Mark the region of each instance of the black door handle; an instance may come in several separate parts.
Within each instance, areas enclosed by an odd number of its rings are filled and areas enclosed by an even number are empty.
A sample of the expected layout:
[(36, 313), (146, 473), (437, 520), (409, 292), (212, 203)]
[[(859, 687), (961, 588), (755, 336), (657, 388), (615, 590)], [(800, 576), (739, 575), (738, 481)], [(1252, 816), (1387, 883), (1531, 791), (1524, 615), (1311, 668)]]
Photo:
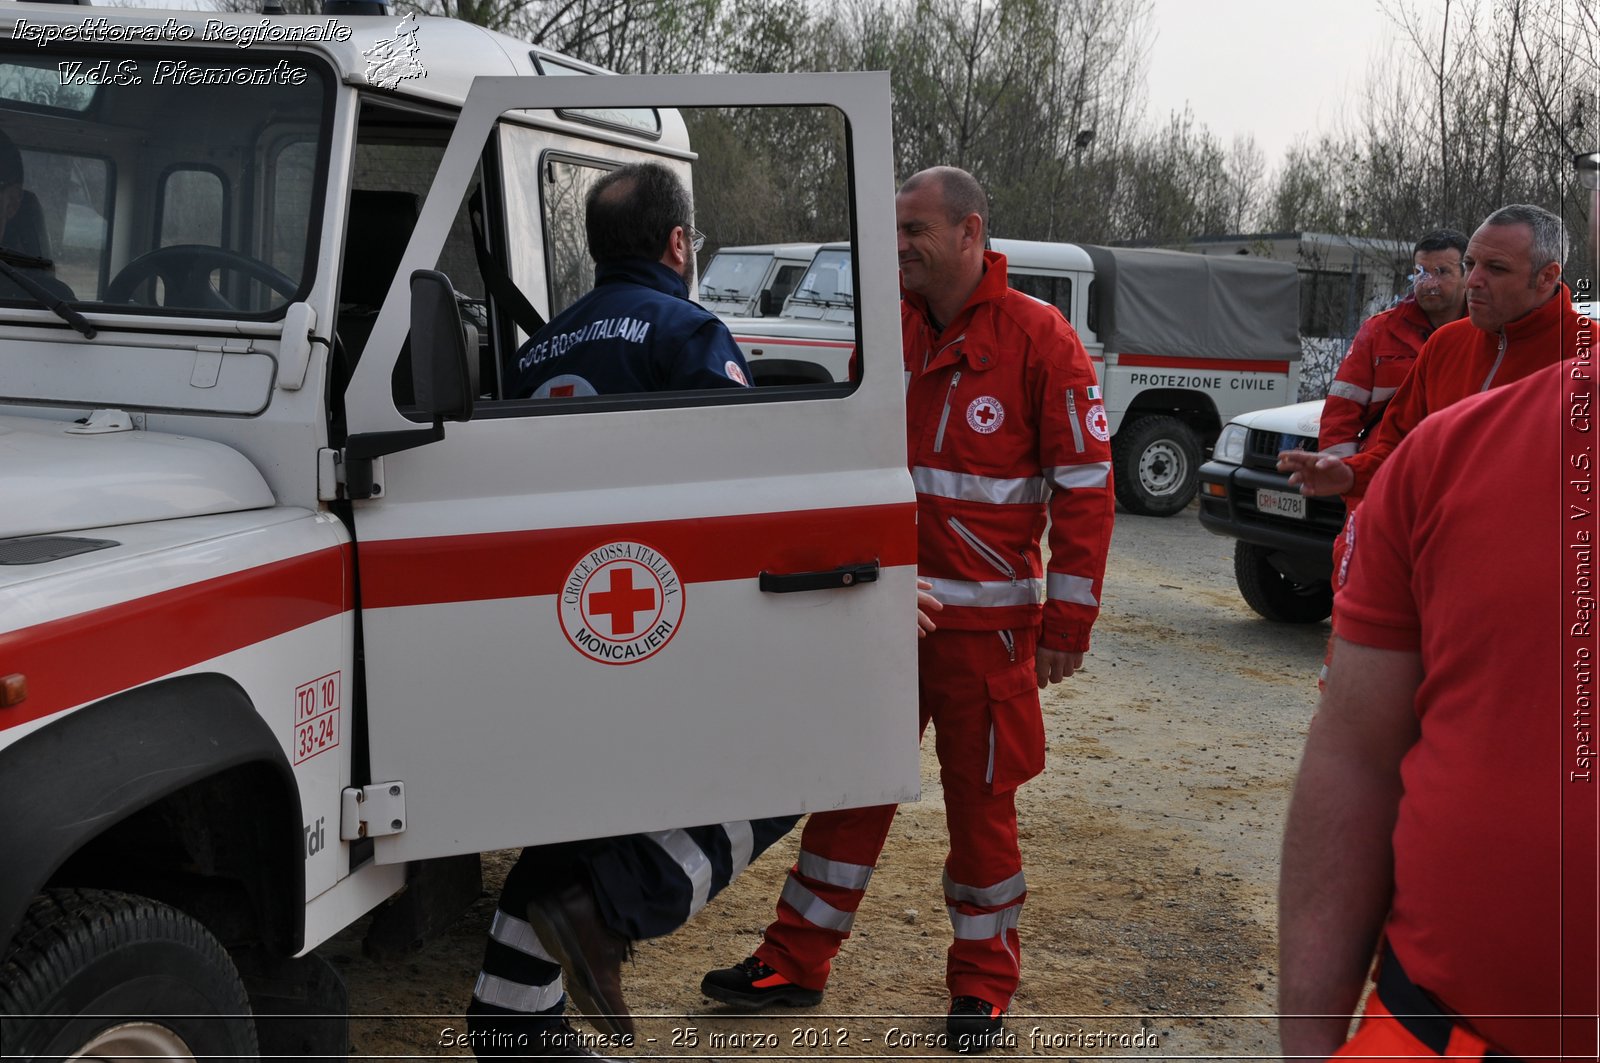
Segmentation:
[(849, 565), (830, 570), (792, 573), (774, 573), (762, 571), (759, 576), (759, 588), (763, 593), (786, 593), (816, 590), (845, 588), (864, 583), (877, 582), (880, 568), (878, 560), (869, 562)]

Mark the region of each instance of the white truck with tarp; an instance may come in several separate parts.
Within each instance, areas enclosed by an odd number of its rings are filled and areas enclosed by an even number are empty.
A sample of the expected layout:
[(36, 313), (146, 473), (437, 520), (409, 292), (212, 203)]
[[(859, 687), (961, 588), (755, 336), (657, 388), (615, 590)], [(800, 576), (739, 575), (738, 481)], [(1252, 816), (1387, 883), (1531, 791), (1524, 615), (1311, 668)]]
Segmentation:
[[(633, 78), (615, 76), (460, 21), (391, 15), (274, 16), (19, 4), (0, 14), (0, 129), (21, 153), (0, 242), (0, 1015), (6, 1058), (343, 1058), (350, 1001), (316, 947), (376, 908), (367, 945), (394, 954), (479, 895), (476, 854), (486, 850), (913, 798), (917, 790), (914, 623), (915, 503), (905, 458), (892, 231), (889, 78), (880, 74)], [(594, 282), (581, 231), (584, 191), (610, 167), (653, 159), (689, 179), (718, 163), (689, 144), (681, 108), (814, 108), (849, 142), (850, 242), (865, 276), (854, 332), (867, 368), (855, 385), (524, 400), (501, 384), (522, 340)]]
[[(1283, 405), (1296, 395), (1301, 346), (1298, 337), (1299, 277), (1292, 264), (1242, 256), (1222, 258), (1175, 252), (995, 238), (990, 246), (1006, 256), (1010, 285), (1058, 308), (1075, 328), (1099, 373), (1114, 456), (1116, 493), (1123, 508), (1139, 515), (1171, 515), (1185, 508), (1196, 494), (1201, 459), (1227, 421), (1250, 410)], [(849, 380), (853, 371), (855, 271), (849, 246), (825, 246), (779, 317), (742, 319), (729, 322), (757, 378), (790, 384)]]

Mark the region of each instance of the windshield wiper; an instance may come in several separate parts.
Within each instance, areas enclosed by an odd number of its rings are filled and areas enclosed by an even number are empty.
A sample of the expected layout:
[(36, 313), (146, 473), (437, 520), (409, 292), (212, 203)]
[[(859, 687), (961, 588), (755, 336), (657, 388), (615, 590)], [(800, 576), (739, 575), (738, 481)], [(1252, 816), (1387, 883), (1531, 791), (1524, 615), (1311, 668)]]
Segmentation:
[(51, 260), (25, 254), (11, 249), (0, 247), (0, 276), (4, 276), (35, 298), (39, 305), (48, 309), (87, 338), (94, 338), (97, 333), (94, 327), (79, 313), (65, 301), (37, 281), (23, 273), (22, 269), (52, 269), (54, 264)]

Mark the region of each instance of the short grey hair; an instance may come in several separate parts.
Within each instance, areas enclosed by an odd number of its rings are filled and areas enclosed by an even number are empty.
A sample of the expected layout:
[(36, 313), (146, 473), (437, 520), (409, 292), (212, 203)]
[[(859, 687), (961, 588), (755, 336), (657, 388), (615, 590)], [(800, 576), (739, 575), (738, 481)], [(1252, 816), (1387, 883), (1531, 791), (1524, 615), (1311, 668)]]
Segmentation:
[(927, 183), (936, 183), (943, 197), (951, 222), (957, 222), (971, 214), (978, 214), (982, 223), (984, 238), (989, 234), (989, 204), (983, 188), (972, 174), (961, 168), (950, 166), (936, 166), (922, 170), (908, 178), (901, 187), (902, 192), (911, 191)]
[(1559, 216), (1539, 206), (1530, 204), (1511, 204), (1498, 209), (1485, 219), (1484, 226), (1528, 225), (1532, 232), (1532, 272), (1536, 274), (1551, 262), (1564, 263), (1567, 253), (1567, 238), (1564, 223)]

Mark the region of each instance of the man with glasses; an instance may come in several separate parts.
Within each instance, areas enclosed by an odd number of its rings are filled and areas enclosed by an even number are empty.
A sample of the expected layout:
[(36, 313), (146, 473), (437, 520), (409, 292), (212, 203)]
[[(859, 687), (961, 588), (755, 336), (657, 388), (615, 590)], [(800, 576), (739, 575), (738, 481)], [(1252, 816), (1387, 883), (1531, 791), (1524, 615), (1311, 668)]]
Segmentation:
[(1422, 346), (1435, 329), (1466, 314), (1466, 289), (1462, 258), (1468, 243), (1466, 235), (1454, 229), (1442, 229), (1426, 235), (1414, 245), (1410, 292), (1395, 306), (1368, 319), (1359, 329), (1330, 389), (1322, 411), (1318, 445), (1320, 452), (1347, 457), (1360, 451), (1367, 437), (1380, 421), (1386, 406), (1408, 374)]
[[(635, 1028), (621, 989), (621, 965), (635, 941), (674, 932), (798, 820), (796, 815), (526, 848), (506, 878), (468, 1013), (470, 1046), (479, 1057), (593, 1057), (589, 1044), (632, 1049)], [(519, 350), (510, 395), (539, 399), (748, 386), (748, 367), (722, 320), (688, 299), (688, 283), (702, 238), (691, 226), (692, 206), (687, 189), (667, 167), (647, 162), (613, 170), (597, 181), (586, 198), (586, 229), (597, 286), (555, 317)], [(604, 1037), (582, 1037), (565, 1018), (567, 989)], [(919, 597), (919, 609), (938, 608), (931, 600)], [(932, 626), (921, 611), (918, 623)]]
[(668, 168), (657, 163), (641, 163), (614, 169), (595, 182), (586, 199), (586, 229), (590, 254), (596, 263), (596, 286), (559, 314), (521, 347), (511, 369), (509, 397), (553, 398), (747, 386), (751, 376), (741, 351), (719, 317), (689, 300), (688, 285), (703, 238), (691, 225), (692, 205), (687, 189)]

